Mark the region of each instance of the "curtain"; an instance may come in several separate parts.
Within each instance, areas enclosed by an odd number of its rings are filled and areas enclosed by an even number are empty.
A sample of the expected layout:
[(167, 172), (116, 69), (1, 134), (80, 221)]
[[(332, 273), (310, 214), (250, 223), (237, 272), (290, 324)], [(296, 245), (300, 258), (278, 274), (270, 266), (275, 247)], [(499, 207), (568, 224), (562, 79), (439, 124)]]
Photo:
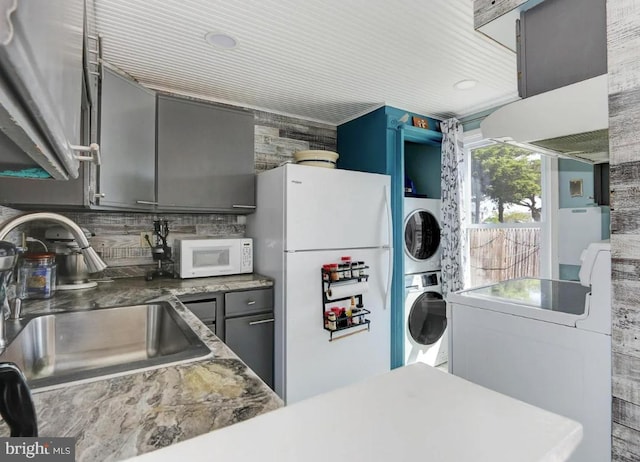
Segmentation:
[(441, 130), (443, 134), (442, 149), (441, 189), (442, 193), (441, 210), (441, 242), (442, 288), (443, 296), (463, 288), (464, 282), (463, 246), (465, 241), (465, 228), (463, 224), (466, 214), (463, 209), (463, 184), (465, 168), (464, 163), (463, 134), (462, 124), (457, 119), (454, 118), (441, 122)]

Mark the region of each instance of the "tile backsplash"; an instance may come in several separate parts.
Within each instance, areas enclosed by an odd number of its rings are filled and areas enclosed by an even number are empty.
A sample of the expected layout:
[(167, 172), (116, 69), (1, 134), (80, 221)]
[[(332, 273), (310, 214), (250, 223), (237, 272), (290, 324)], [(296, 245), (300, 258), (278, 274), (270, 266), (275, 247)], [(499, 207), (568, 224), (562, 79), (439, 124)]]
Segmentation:
[[(114, 277), (141, 276), (153, 263), (149, 246), (141, 241), (141, 233), (150, 233), (153, 229), (153, 219), (168, 219), (170, 231), (169, 238), (171, 243), (175, 237), (200, 236), (229, 237), (244, 237), (246, 217), (242, 215), (224, 214), (138, 213), (120, 212), (76, 211), (74, 212), (59, 212), (95, 234), (91, 239), (92, 245), (109, 266), (105, 274)], [(336, 127), (320, 123), (254, 110), (255, 130), (254, 129), (255, 163), (256, 173), (276, 167), (287, 161), (292, 161), (294, 152), (307, 149), (336, 150)], [(25, 230), (29, 235), (38, 238), (44, 238), (44, 229), (49, 225), (36, 223)], [(21, 212), (10, 208), (0, 206), (0, 220), (3, 221)], [(18, 233), (12, 233), (10, 237), (17, 243), (19, 239)]]
[(293, 118), (261, 111), (254, 111), (255, 131), (255, 160), (257, 172), (276, 167), (285, 162), (293, 160), (293, 155), (296, 151), (312, 149), (336, 151), (336, 143), (337, 131), (335, 126)]
[(142, 239), (142, 233), (148, 234), (153, 243), (153, 219), (167, 219), (170, 232), (168, 238), (170, 246), (174, 238), (192, 236), (233, 237), (243, 237), (245, 232), (244, 217), (235, 215), (217, 214), (179, 214), (169, 213), (165, 214), (139, 213), (92, 213), (74, 212), (76, 213), (63, 213), (80, 225), (95, 234), (90, 240), (93, 247), (102, 257), (109, 266), (122, 266), (143, 265), (152, 263), (150, 247)]

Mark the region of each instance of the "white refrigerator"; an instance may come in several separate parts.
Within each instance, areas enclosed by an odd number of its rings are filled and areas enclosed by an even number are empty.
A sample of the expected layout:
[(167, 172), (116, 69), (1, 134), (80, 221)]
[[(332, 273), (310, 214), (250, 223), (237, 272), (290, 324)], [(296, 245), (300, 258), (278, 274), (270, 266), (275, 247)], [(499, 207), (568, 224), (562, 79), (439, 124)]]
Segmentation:
[[(392, 271), (392, 223), (390, 203), (390, 176), (288, 164), (257, 175), (257, 211), (247, 217), (247, 236), (254, 238), (254, 271), (274, 279), (275, 351), (274, 382), (275, 390), (288, 404), (353, 383), (390, 370), (390, 295)], [(323, 304), (327, 286), (322, 279), (322, 265), (340, 262), (343, 256), (365, 263), (367, 276), (358, 286), (364, 308), (368, 310), (369, 330), (362, 325), (332, 333), (324, 327), (324, 311), (335, 306), (346, 306), (350, 299)], [(357, 279), (332, 283), (333, 288), (358, 283)], [(340, 290), (348, 294), (349, 288)]]

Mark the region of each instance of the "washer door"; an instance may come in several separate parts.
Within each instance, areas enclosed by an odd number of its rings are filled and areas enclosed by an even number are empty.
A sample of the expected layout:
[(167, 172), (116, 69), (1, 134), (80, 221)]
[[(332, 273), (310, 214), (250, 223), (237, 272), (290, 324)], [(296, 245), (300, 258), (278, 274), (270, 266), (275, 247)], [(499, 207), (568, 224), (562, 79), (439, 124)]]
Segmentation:
[(416, 344), (428, 346), (437, 342), (443, 335), (447, 326), (446, 311), (446, 303), (440, 293), (427, 291), (421, 294), (412, 305), (410, 311), (408, 318), (408, 331), (411, 338)]
[(405, 249), (406, 254), (415, 260), (420, 261), (426, 260), (433, 256), (438, 250), (440, 243), (440, 227), (436, 218), (429, 212), (425, 210), (415, 210), (407, 219), (405, 223), (404, 233)]

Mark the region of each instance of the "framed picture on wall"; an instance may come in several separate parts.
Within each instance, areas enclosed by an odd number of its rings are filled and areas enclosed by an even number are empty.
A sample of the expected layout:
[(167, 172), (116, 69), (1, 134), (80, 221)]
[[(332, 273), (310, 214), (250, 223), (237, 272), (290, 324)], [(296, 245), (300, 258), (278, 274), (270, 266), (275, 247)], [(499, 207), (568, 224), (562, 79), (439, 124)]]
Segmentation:
[(572, 197), (582, 197), (583, 195), (583, 180), (581, 179), (574, 179), (569, 181), (569, 185), (570, 195)]

